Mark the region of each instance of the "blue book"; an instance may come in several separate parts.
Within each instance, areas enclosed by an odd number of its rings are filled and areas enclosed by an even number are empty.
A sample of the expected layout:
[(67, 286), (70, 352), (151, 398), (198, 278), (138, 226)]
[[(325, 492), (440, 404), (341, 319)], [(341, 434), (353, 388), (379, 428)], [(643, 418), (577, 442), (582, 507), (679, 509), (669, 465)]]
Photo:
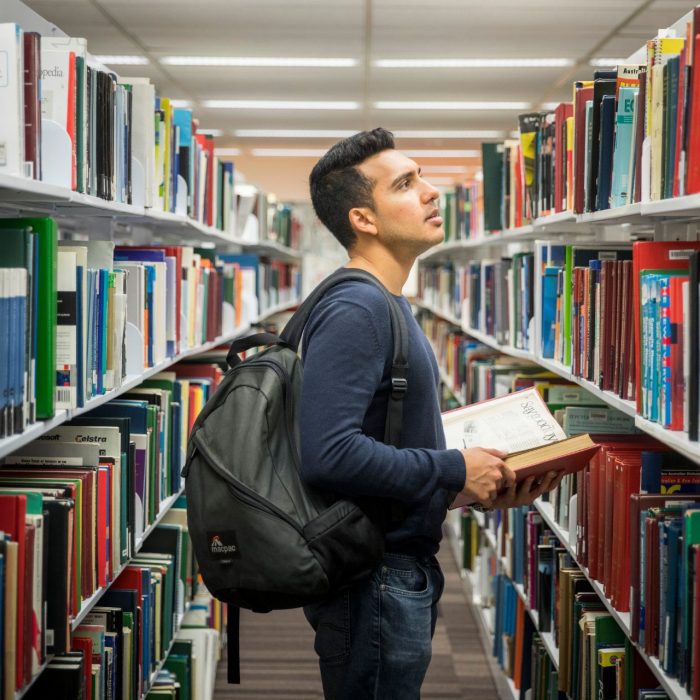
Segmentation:
[(554, 358), (554, 350), (555, 332), (557, 316), (557, 282), (560, 268), (556, 267), (546, 267), (544, 271), (544, 275), (542, 279), (542, 357), (550, 358)]
[(615, 95), (603, 95), (600, 106), (600, 134), (596, 199), (596, 210), (602, 210), (610, 208), (610, 200), (612, 181), (612, 174), (615, 116)]
[(659, 276), (659, 307), (660, 347), (661, 355), (658, 361), (660, 365), (659, 400), (660, 407), (659, 420), (666, 428), (671, 422), (671, 401), (672, 389), (671, 366), (671, 334), (670, 311), (670, 279), (666, 276)]
[(620, 87), (615, 124), (615, 141), (612, 171), (612, 188), (610, 205), (614, 208), (628, 204), (628, 199), (630, 183), (630, 158), (633, 136), (633, 126), (635, 107), (635, 97), (639, 91), (639, 87)]
[(107, 351), (108, 307), (108, 289), (109, 271), (105, 268), (101, 269), (99, 278), (101, 297), (99, 327), (100, 331), (99, 340), (99, 355), (100, 361), (98, 371), (98, 378), (100, 389), (100, 394), (105, 393), (104, 380), (106, 372)]
[(114, 258), (115, 262), (120, 261), (149, 262), (166, 262), (166, 254), (164, 250), (160, 249), (131, 248), (125, 247), (116, 247), (114, 250)]
[(76, 356), (77, 360), (77, 407), (83, 407), (85, 399), (85, 365), (86, 359), (83, 355), (83, 340), (86, 329), (83, 328), (83, 305), (86, 300), (83, 300), (83, 286), (82, 282), (84, 273), (83, 267), (79, 265), (76, 268), (76, 348), (77, 352)]
[[(10, 346), (10, 306), (9, 289), (7, 289), (5, 280), (9, 279), (9, 270), (2, 270), (0, 273), (0, 357), (9, 358)], [(9, 395), (10, 371), (9, 362), (0, 362), (0, 438), (7, 435), (9, 426), (6, 417), (9, 404)]]
[(26, 344), (28, 340), (26, 336), (27, 320), (27, 276), (24, 270), (17, 270), (17, 276), (24, 278), (23, 288), (19, 286), (16, 297), (17, 311), (17, 335), (13, 337), (16, 344), (16, 375), (15, 382), (17, 388), (14, 423), (15, 432), (20, 434), (24, 429), (24, 408), (26, 372)]

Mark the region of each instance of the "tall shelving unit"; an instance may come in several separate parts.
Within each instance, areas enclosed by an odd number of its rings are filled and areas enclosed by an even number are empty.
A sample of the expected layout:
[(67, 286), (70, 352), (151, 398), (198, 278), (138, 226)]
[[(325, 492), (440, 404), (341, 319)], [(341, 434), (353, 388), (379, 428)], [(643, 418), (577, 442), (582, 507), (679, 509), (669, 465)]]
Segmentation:
[[(446, 261), (466, 262), (472, 260), (497, 258), (519, 252), (532, 251), (539, 241), (556, 244), (627, 243), (640, 239), (663, 241), (700, 241), (700, 193), (675, 198), (635, 203), (622, 207), (578, 215), (567, 211), (536, 219), (529, 225), (450, 242), (433, 248), (419, 258), (418, 265), (437, 264)], [(636, 427), (679, 453), (700, 467), (700, 442), (690, 440), (684, 431), (672, 431), (639, 415), (634, 401), (626, 400), (609, 391), (603, 391), (595, 384), (572, 374), (571, 369), (557, 361), (543, 357), (535, 351), (535, 344), (525, 349), (499, 343), (495, 338), (468, 326), (466, 309), (457, 310), (449, 300), (415, 298), (414, 305), (483, 344), (508, 356), (527, 360), (582, 387), (607, 405), (633, 418)], [(487, 654), (492, 655), (493, 629), (488, 614), (475, 594), (476, 574), (462, 568), (462, 544), (458, 515), (450, 513), (444, 530), (464, 583), (468, 601), (473, 605)], [(555, 520), (552, 505), (538, 498), (534, 506), (544, 522), (572, 556), (626, 636), (630, 638), (630, 614), (617, 611), (600, 585), (576, 559), (576, 549), (570, 544), (569, 535)], [(635, 647), (652, 671), (662, 688), (675, 700), (690, 700), (690, 696), (677, 680), (667, 675), (656, 658), (650, 656), (635, 642)], [(496, 551), (499, 571), (509, 576), (507, 561), (500, 556), (500, 532), (484, 529), (483, 516), (473, 512), (474, 517), (481, 517), (480, 548), (487, 546)], [(491, 663), (496, 683), (503, 700), (519, 697), (519, 693), (497, 664)], [(461, 406), (467, 402), (461, 387), (455, 387), (445, 367), (440, 367), (441, 379)], [(539, 633), (555, 668), (559, 667), (559, 651), (551, 634)], [(531, 609), (522, 586), (515, 584), (516, 590), (537, 630), (537, 611)], [(686, 23), (693, 16), (691, 11), (670, 28), (684, 37)], [(640, 63), (646, 60), (644, 47), (628, 59), (627, 63)], [(534, 327), (541, 327), (540, 306), (535, 302)], [(542, 293), (536, 281), (535, 294)]]
[[(147, 244), (190, 245), (230, 252), (254, 253), (301, 266), (303, 255), (301, 250), (288, 247), (273, 239), (243, 240), (241, 234), (244, 229), (240, 221), (235, 234), (206, 225), (187, 216), (137, 205), (105, 200), (42, 181), (0, 173), (0, 218), (36, 216), (52, 217), (57, 221), (62, 236), (67, 234), (78, 242), (87, 239), (112, 240), (116, 243), (139, 245)], [(29, 424), (23, 432), (0, 440), (0, 460), (58, 426), (121, 396), (151, 377), (166, 370), (181, 360), (192, 357), (246, 334), (252, 327), (297, 306), (301, 299), (295, 297), (261, 310), (256, 317), (226, 332), (212, 341), (190, 347), (142, 371), (128, 374), (119, 387), (91, 399), (82, 407), (71, 410), (57, 409), (53, 418)], [(26, 31), (35, 31), (45, 36), (65, 36), (62, 31), (16, 0), (9, 0), (0, 9), (0, 22), (17, 22)], [(79, 612), (71, 619), (71, 630), (75, 630), (99, 602), (111, 584), (132, 561), (133, 557), (117, 568), (111, 581), (82, 602)], [(156, 516), (136, 542), (134, 556), (142, 549), (147, 538), (184, 492), (184, 485), (178, 492), (163, 499), (156, 508)], [(23, 698), (52, 658), (50, 654), (38, 672), (25, 687), (15, 693), (15, 700)], [(149, 675), (149, 682), (140, 697), (145, 698), (168, 654)], [(180, 614), (174, 624), (173, 639), (185, 616)]]

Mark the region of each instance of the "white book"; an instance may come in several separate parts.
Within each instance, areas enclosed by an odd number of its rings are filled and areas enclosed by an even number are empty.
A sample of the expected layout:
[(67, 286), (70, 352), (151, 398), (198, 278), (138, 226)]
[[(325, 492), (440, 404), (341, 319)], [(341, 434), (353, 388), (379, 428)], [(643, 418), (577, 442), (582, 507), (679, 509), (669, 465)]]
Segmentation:
[(56, 409), (71, 409), (77, 407), (78, 375), (77, 265), (77, 254), (60, 246), (57, 256), (57, 301), (56, 354)]
[(144, 264), (132, 261), (117, 261), (117, 268), (124, 271), (126, 275), (126, 284), (125, 288), (126, 298), (126, 322), (133, 324), (143, 337), (145, 332), (145, 325), (144, 310), (146, 290), (145, 269)]
[[(76, 81), (76, 101), (78, 96), (77, 91), (81, 90), (81, 101), (83, 108), (81, 115), (77, 111), (77, 104), (75, 117), (76, 123), (76, 139), (80, 136), (83, 156), (82, 168), (82, 175), (80, 179), (83, 184), (82, 191), (87, 192), (88, 164), (88, 142), (90, 111), (87, 102), (87, 64), (88, 60), (87, 45), (87, 39), (80, 37), (50, 36), (41, 36), (41, 49), (61, 51), (65, 53), (72, 52), (76, 58), (82, 58), (82, 65), (76, 64), (76, 71), (80, 69), (82, 76), (82, 81)], [(42, 70), (44, 68), (42, 56)], [(42, 93), (43, 91), (43, 78), (42, 80)]]
[(82, 385), (77, 389), (82, 398), (82, 403), (88, 398), (87, 357), (88, 300), (87, 263), (87, 246), (71, 245), (75, 241), (58, 241), (59, 250), (75, 253), (76, 257), (76, 268), (83, 271), (78, 276), (77, 284), (81, 285), (79, 291), (82, 301), (82, 311), (81, 318), (77, 320), (79, 324), (78, 331), (78, 341), (80, 348), (80, 353), (79, 364), (82, 363), (83, 380)]
[[(132, 94), (131, 151), (132, 174), (136, 168), (142, 168), (144, 173), (144, 187), (143, 198), (145, 207), (153, 207), (156, 200), (156, 195), (154, 191), (155, 173), (155, 136), (154, 121), (155, 87), (148, 78), (121, 77), (118, 82), (124, 85), (130, 85)], [(139, 164), (134, 166), (135, 160)]]
[(2, 105), (2, 118), (0, 118), (0, 173), (10, 175), (21, 176), (25, 175), (24, 100), (23, 32), (17, 23), (1, 23), (0, 28), (0, 105)]
[(71, 64), (71, 51), (67, 49), (49, 49), (42, 37), (41, 50), (42, 78), (41, 83), (41, 102), (42, 118), (52, 120), (61, 126), (66, 132), (70, 133), (69, 117), (71, 108), (69, 97), (70, 85), (72, 77), (71, 73), (74, 68)]

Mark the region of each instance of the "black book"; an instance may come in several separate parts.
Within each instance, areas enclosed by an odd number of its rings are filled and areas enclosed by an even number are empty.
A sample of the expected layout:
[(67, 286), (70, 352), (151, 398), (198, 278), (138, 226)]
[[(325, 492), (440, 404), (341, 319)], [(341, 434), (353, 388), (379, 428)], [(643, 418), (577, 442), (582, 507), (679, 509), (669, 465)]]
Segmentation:
[(610, 198), (612, 182), (612, 171), (614, 147), (616, 100), (614, 95), (604, 95), (600, 107), (600, 129), (598, 162), (596, 210), (603, 210), (610, 208)]
[(46, 600), (46, 649), (48, 653), (61, 654), (70, 650), (70, 639), (71, 627), (69, 615), (71, 596), (71, 562), (69, 555), (71, 544), (69, 540), (70, 529), (69, 523), (74, 507), (74, 500), (66, 498), (44, 498), (43, 505), (44, 515), (48, 517), (47, 539), (44, 548), (46, 558), (45, 581), (50, 580), (51, 584), (47, 586), (44, 600)]
[[(123, 612), (121, 608), (117, 607), (98, 606), (93, 609), (86, 620), (88, 620), (87, 624), (103, 624), (106, 632), (112, 633), (116, 636), (115, 643), (115, 649), (116, 653), (113, 659), (114, 684), (116, 688), (115, 698), (121, 698), (123, 693), (122, 686), (122, 670), (124, 661), (123, 654)], [(102, 620), (98, 623), (94, 622), (97, 619)]]
[(537, 546), (537, 578), (536, 585), (538, 618), (539, 630), (543, 632), (550, 632), (552, 629), (551, 611), (552, 607), (552, 583), (554, 576), (554, 546), (550, 544), (541, 544)]
[(100, 600), (100, 606), (104, 608), (118, 608), (123, 612), (132, 612), (134, 623), (132, 640), (135, 645), (134, 650), (135, 657), (132, 661), (132, 675), (131, 680), (132, 690), (131, 697), (138, 697), (139, 675), (139, 664), (137, 660), (138, 652), (141, 642), (141, 637), (142, 623), (141, 616), (142, 612), (141, 603), (137, 591), (132, 589), (114, 589), (110, 588), (105, 593)]
[(87, 697), (84, 679), (84, 661), (71, 657), (70, 662), (60, 661), (52, 661), (24, 696), (28, 700), (45, 700), (49, 697), (53, 700), (83, 700)]
[[(597, 180), (599, 165), (600, 141), (600, 108), (604, 95), (616, 95), (616, 72), (596, 71), (593, 88), (593, 109), (591, 123), (590, 158), (590, 166), (588, 184), (588, 194), (587, 207), (588, 211), (594, 211), (597, 200)], [(615, 76), (613, 77), (602, 77), (604, 76)]]

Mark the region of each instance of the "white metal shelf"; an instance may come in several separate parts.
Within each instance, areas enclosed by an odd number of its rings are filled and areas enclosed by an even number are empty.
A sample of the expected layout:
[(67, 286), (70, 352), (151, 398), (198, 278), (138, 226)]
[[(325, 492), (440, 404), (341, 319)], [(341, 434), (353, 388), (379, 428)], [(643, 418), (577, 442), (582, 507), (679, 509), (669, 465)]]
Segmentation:
[(419, 298), (415, 298), (413, 302), (417, 306), (430, 312), (434, 315), (454, 325), (460, 330), (462, 326), (462, 322), (458, 317), (448, 311), (443, 310)]
[(236, 237), (232, 234), (186, 216), (166, 211), (107, 200), (24, 177), (0, 174), (0, 210), (15, 212), (37, 211), (51, 216), (72, 218), (76, 217), (102, 219), (108, 218), (122, 223), (146, 225), (158, 232), (178, 232), (187, 237), (195, 233), (220, 243), (227, 243), (274, 255), (282, 255), (288, 258), (298, 259), (302, 257), (301, 252), (272, 240), (248, 241)]

